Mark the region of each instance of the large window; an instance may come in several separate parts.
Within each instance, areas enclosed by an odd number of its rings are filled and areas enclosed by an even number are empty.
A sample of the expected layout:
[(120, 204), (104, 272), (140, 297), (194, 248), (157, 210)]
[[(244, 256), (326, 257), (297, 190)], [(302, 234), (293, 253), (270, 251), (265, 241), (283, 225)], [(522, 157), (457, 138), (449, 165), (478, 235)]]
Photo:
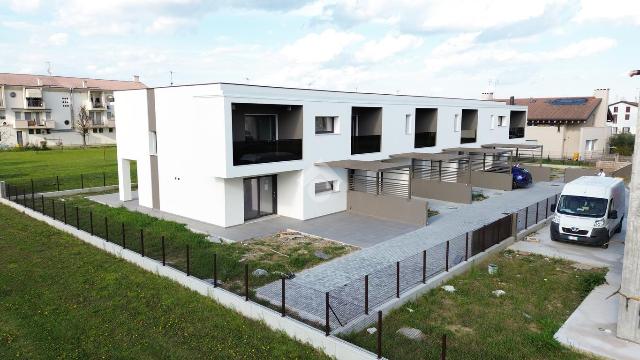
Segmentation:
[(325, 181), (321, 182), (315, 183), (315, 193), (317, 194), (336, 191), (337, 189), (336, 185), (336, 181)]
[(336, 133), (336, 122), (337, 117), (329, 116), (316, 116), (315, 119), (315, 134), (323, 134)]

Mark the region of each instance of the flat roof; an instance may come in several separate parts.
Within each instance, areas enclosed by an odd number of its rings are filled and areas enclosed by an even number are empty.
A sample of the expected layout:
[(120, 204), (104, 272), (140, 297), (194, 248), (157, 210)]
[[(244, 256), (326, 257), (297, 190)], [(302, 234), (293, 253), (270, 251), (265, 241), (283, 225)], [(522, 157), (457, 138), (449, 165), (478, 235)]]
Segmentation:
[(408, 152), (410, 153), (405, 153), (390, 155), (391, 158), (408, 159), (426, 160), (435, 161), (450, 161), (455, 160), (468, 159), (468, 155), (460, 155), (452, 153), (426, 153)]
[(475, 153), (494, 154), (505, 153), (512, 153), (512, 150), (505, 149), (483, 148), (474, 148), (458, 147), (456, 148), (448, 148), (443, 150), (443, 152), (452, 152)]
[(517, 149), (536, 149), (544, 147), (540, 144), (508, 144), (494, 143), (492, 144), (486, 144), (481, 146), (484, 148), (490, 148)]
[(401, 163), (385, 162), (378, 160), (373, 161), (351, 160), (340, 160), (336, 161), (333, 161), (317, 163), (315, 164), (319, 166), (324, 166), (342, 168), (354, 170), (361, 170), (379, 172), (379, 171), (390, 170), (405, 168), (409, 167), (409, 164)]

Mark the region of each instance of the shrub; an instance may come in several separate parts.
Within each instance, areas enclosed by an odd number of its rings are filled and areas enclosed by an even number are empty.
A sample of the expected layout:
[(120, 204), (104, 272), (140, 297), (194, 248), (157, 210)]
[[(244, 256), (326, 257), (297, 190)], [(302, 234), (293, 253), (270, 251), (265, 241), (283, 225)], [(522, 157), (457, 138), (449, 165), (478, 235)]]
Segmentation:
[(622, 133), (620, 134), (616, 134), (611, 136), (609, 140), (612, 153), (613, 152), (621, 155), (628, 156), (632, 156), (634, 149), (635, 136), (630, 133)]

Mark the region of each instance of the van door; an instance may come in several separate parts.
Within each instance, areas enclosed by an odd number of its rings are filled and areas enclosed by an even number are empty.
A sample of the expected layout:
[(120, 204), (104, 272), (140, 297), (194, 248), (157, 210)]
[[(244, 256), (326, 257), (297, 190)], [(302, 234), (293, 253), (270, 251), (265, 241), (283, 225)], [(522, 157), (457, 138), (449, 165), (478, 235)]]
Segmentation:
[(618, 215), (617, 219), (611, 219), (609, 216), (612, 210), (616, 210), (618, 208), (616, 198), (613, 194), (609, 205), (609, 209), (607, 213), (606, 226), (608, 230), (609, 234), (613, 234), (614, 230), (617, 226), (620, 219), (621, 214), (618, 214)]

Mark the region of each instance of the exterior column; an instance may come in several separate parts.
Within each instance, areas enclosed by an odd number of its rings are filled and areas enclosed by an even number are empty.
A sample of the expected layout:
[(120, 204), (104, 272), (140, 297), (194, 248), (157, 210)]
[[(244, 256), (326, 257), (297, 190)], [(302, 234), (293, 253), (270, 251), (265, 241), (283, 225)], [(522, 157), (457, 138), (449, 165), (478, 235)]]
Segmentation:
[(124, 159), (118, 159), (118, 167), (119, 189), (119, 197), (120, 201), (127, 201), (132, 200), (131, 182), (130, 169), (130, 160)]

